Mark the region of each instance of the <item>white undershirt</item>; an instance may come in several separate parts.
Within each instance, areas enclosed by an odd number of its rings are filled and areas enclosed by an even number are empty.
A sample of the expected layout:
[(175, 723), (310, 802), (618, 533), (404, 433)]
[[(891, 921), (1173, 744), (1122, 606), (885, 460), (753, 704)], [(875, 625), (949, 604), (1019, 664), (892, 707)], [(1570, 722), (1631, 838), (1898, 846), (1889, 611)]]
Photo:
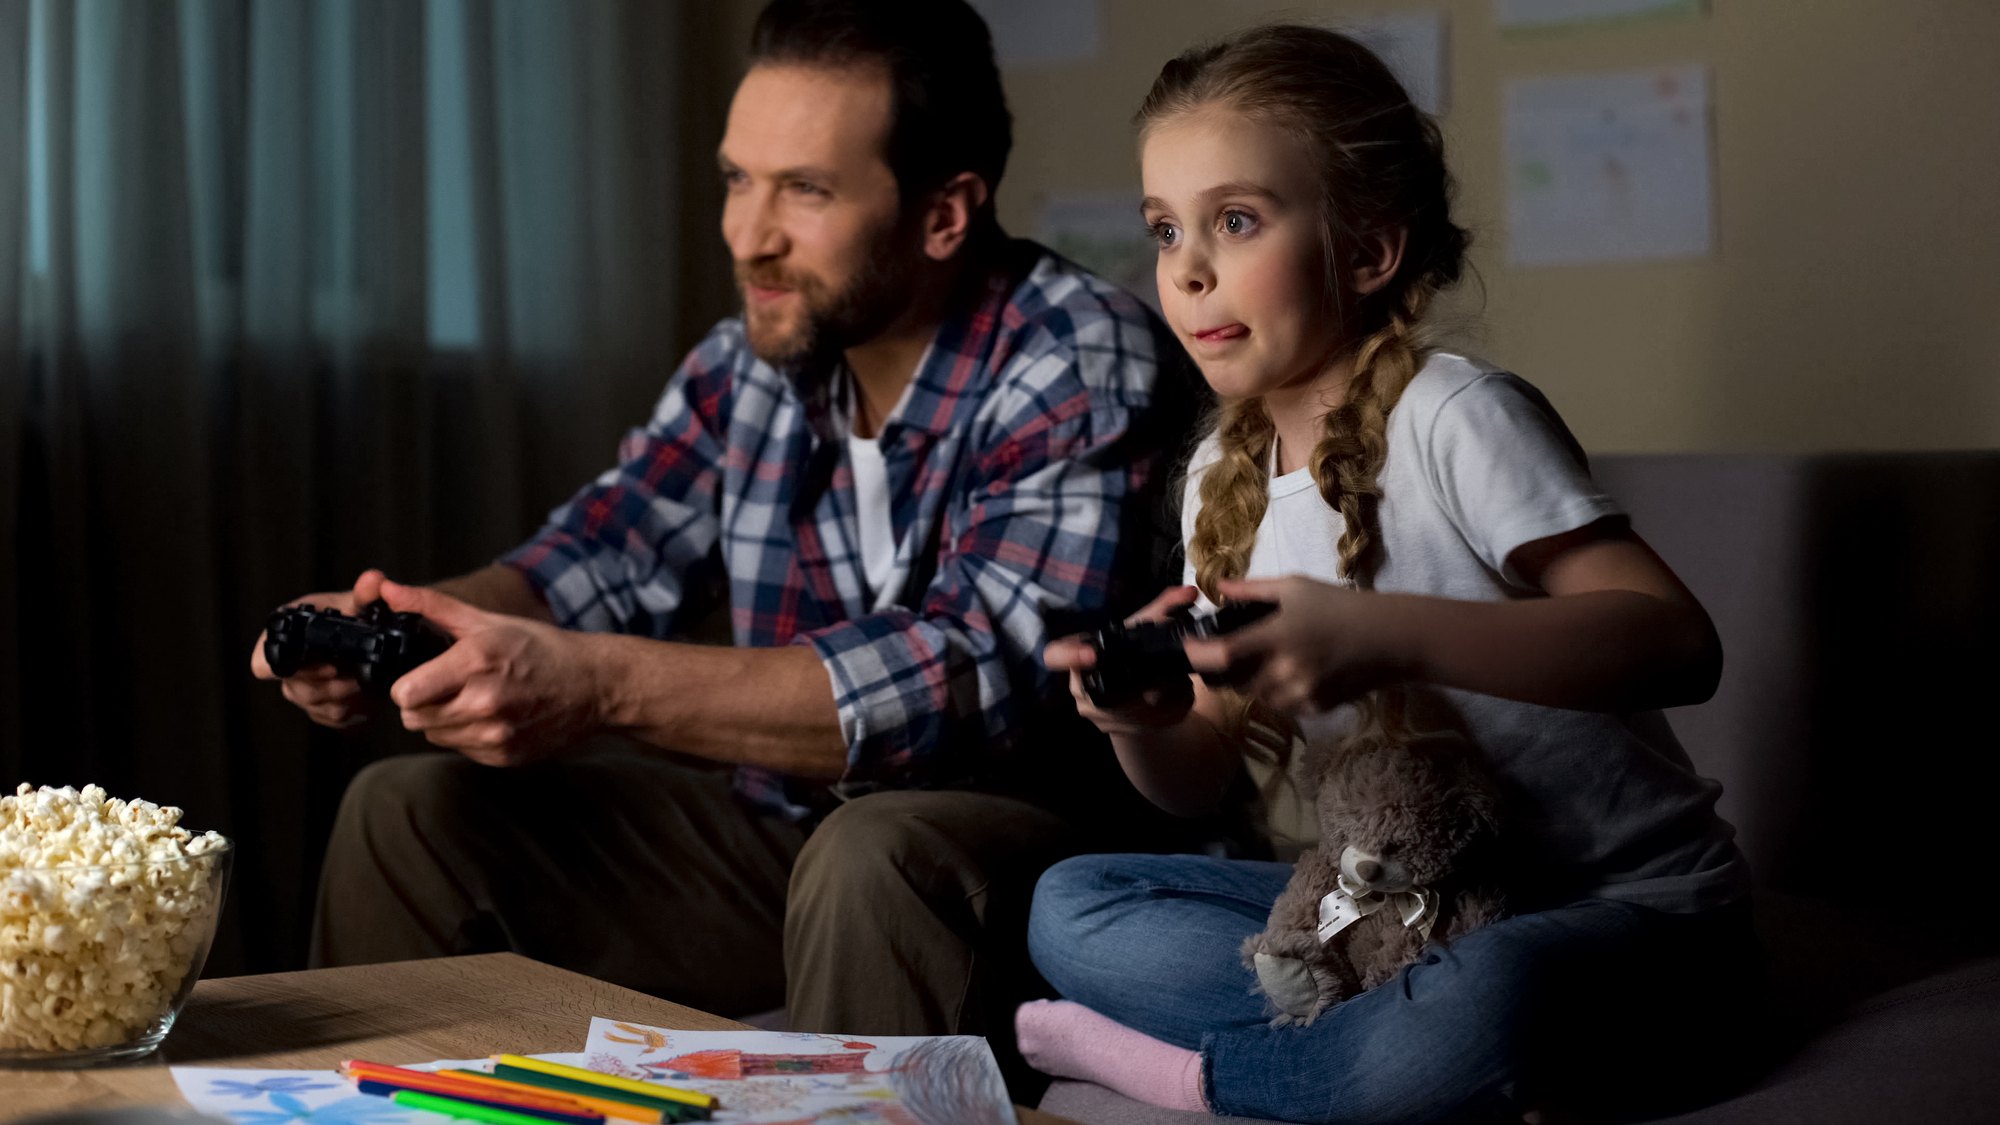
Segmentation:
[[(897, 545), (894, 533), (884, 455), (878, 438), (864, 438), (853, 433), (853, 424), (860, 414), (859, 390), (851, 370), (843, 362), (837, 370), (839, 385), (835, 401), (839, 414), (838, 421), (847, 434), (848, 459), (852, 474), (864, 581), (871, 601), (878, 598), (893, 573)], [(884, 420), (897, 417), (908, 394), (908, 388)]]
[(853, 476), (855, 502), (865, 580), (871, 597), (880, 593), (893, 569), (896, 550), (884, 456), (876, 439), (857, 436), (850, 431), (847, 439), (849, 460)]

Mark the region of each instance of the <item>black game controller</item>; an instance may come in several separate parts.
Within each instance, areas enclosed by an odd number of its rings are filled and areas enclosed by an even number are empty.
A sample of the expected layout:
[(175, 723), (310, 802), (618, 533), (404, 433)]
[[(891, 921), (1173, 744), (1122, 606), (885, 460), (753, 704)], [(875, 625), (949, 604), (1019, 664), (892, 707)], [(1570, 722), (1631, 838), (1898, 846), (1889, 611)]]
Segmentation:
[(380, 600), (365, 606), (354, 616), (304, 603), (273, 611), (267, 622), (264, 655), (274, 674), (284, 679), (311, 665), (329, 665), (353, 677), (372, 692), (382, 694), (404, 674), (443, 653), (453, 642), (417, 614), (393, 612)]
[(1233, 602), (1212, 611), (1197, 610), (1191, 606), (1178, 607), (1165, 620), (1111, 625), (1098, 631), (1091, 640), (1097, 655), (1095, 667), (1083, 673), (1083, 686), (1094, 704), (1103, 709), (1129, 704), (1147, 689), (1168, 684), (1192, 674), (1183, 646), (1184, 640), (1223, 636), (1273, 613), (1279, 607), (1274, 602)]

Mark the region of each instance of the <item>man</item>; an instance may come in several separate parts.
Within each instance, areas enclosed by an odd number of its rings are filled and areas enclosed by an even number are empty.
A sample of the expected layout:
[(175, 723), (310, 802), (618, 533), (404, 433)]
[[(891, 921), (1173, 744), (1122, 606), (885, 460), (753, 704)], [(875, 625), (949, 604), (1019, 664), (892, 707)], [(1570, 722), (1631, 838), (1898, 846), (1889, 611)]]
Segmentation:
[[(1171, 458), (1191, 422), (1194, 380), (1155, 373), (1181, 351), (1136, 301), (1034, 246), (1005, 238), (992, 215), (1011, 130), (985, 25), (961, 0), (776, 0), (761, 14), (719, 152), (726, 193), (722, 225), (744, 297), (744, 316), (719, 323), (672, 378), (652, 420), (625, 441), (618, 465), (554, 513), (539, 535), (491, 567), (423, 589), (364, 574), (350, 592), (310, 598), (348, 610), (377, 598), (422, 615), (456, 639), (445, 655), (398, 680), (390, 696), (405, 726), (460, 754), (393, 758), (362, 771), (343, 802), (323, 877), (313, 959), (330, 965), (507, 948), (697, 1006), (736, 1015), (785, 1002), (793, 1027), (875, 1034), (1007, 1031), (1010, 1008), (1031, 985), (1022, 928), (1035, 875), (1055, 859), (1090, 846), (1130, 847), (1137, 802), (1099, 741), (1080, 734), (1038, 656), (1051, 615), (1108, 615), (1171, 581), (1150, 556)], [(321, 668), (284, 681), (284, 695), (326, 725), (344, 726), (366, 715), (356, 684)], [(728, 600), (734, 648), (665, 641), (721, 596)], [(604, 733), (628, 740), (624, 749), (576, 750)]]

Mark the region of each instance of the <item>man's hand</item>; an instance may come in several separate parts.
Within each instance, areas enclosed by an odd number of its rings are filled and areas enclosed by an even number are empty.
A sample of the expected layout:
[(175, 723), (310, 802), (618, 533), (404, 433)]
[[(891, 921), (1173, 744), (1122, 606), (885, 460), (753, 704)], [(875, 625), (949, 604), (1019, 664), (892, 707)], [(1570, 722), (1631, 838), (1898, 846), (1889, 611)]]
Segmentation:
[(451, 748), (484, 765), (505, 766), (524, 764), (560, 749), (603, 724), (602, 681), (593, 662), (589, 636), (524, 618), (486, 612), (435, 590), (383, 581), (380, 593), (393, 611), (417, 613), (455, 640), (446, 653), (406, 674), (391, 687), (390, 698), (400, 708), (403, 725), (437, 745)]
[(1235, 686), (1254, 699), (1280, 713), (1294, 715), (1323, 712), (1403, 676), (1405, 660), (1398, 653), (1391, 603), (1378, 595), (1300, 577), (1274, 579), (1224, 581), (1218, 591), (1232, 601), (1260, 600), (1278, 603), (1278, 610), (1263, 620), (1224, 637), (1189, 640), (1184, 647), (1192, 667)]
[[(285, 698), (306, 712), (314, 722), (339, 730), (367, 721), (375, 705), (356, 679), (343, 675), (328, 665), (301, 668), (297, 674), (281, 681), (281, 691)], [(310, 594), (286, 603), (286, 607), (304, 603), (354, 616), (360, 608), (378, 599), (385, 577), (380, 570), (370, 569), (358, 577), (351, 591)], [(260, 630), (249, 662), (254, 677), (265, 680), (278, 679), (265, 658), (266, 635)]]
[[(1097, 653), (1088, 636), (1078, 634), (1050, 642), (1044, 647), (1043, 660), (1052, 671), (1069, 671), (1071, 691), (1081, 715), (1107, 734), (1123, 734), (1176, 725), (1187, 716), (1194, 702), (1191, 678), (1145, 690), (1131, 704), (1107, 710), (1096, 707), (1083, 684), (1083, 672), (1096, 666)], [(1164, 620), (1174, 609), (1194, 603), (1200, 592), (1194, 586), (1169, 587), (1128, 619), (1127, 623)]]

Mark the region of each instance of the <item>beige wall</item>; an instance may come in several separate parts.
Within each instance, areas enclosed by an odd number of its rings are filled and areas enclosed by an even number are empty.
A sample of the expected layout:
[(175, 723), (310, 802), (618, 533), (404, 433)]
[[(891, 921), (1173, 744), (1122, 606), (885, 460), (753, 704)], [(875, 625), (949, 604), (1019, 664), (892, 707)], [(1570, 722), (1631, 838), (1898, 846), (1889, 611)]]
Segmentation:
[[(1467, 292), (1475, 317), (1469, 345), (1542, 386), (1592, 451), (1933, 449), (2000, 446), (2000, 67), (2000, 4), (1990, 0), (1711, 0), (1705, 18), (1504, 38), (1494, 29), (1491, 0), (1390, 0), (1279, 5), (1243, 0), (1104, 0), (1104, 56), (1090, 63), (1015, 70), (1006, 75), (1017, 124), (1016, 151), (1001, 193), (1001, 216), (1015, 232), (1033, 233), (1042, 200), (1052, 193), (1137, 191), (1128, 120), (1162, 61), (1195, 41), (1276, 16), (1319, 19), (1438, 8), (1449, 13), (1449, 104), (1443, 122), (1485, 293)], [(1715, 252), (1705, 261), (1510, 270), (1503, 261), (1499, 96), (1505, 78), (1689, 62), (1710, 65), (1715, 145)], [(717, 55), (737, 61), (756, 4), (732, 0), (709, 18)]]

